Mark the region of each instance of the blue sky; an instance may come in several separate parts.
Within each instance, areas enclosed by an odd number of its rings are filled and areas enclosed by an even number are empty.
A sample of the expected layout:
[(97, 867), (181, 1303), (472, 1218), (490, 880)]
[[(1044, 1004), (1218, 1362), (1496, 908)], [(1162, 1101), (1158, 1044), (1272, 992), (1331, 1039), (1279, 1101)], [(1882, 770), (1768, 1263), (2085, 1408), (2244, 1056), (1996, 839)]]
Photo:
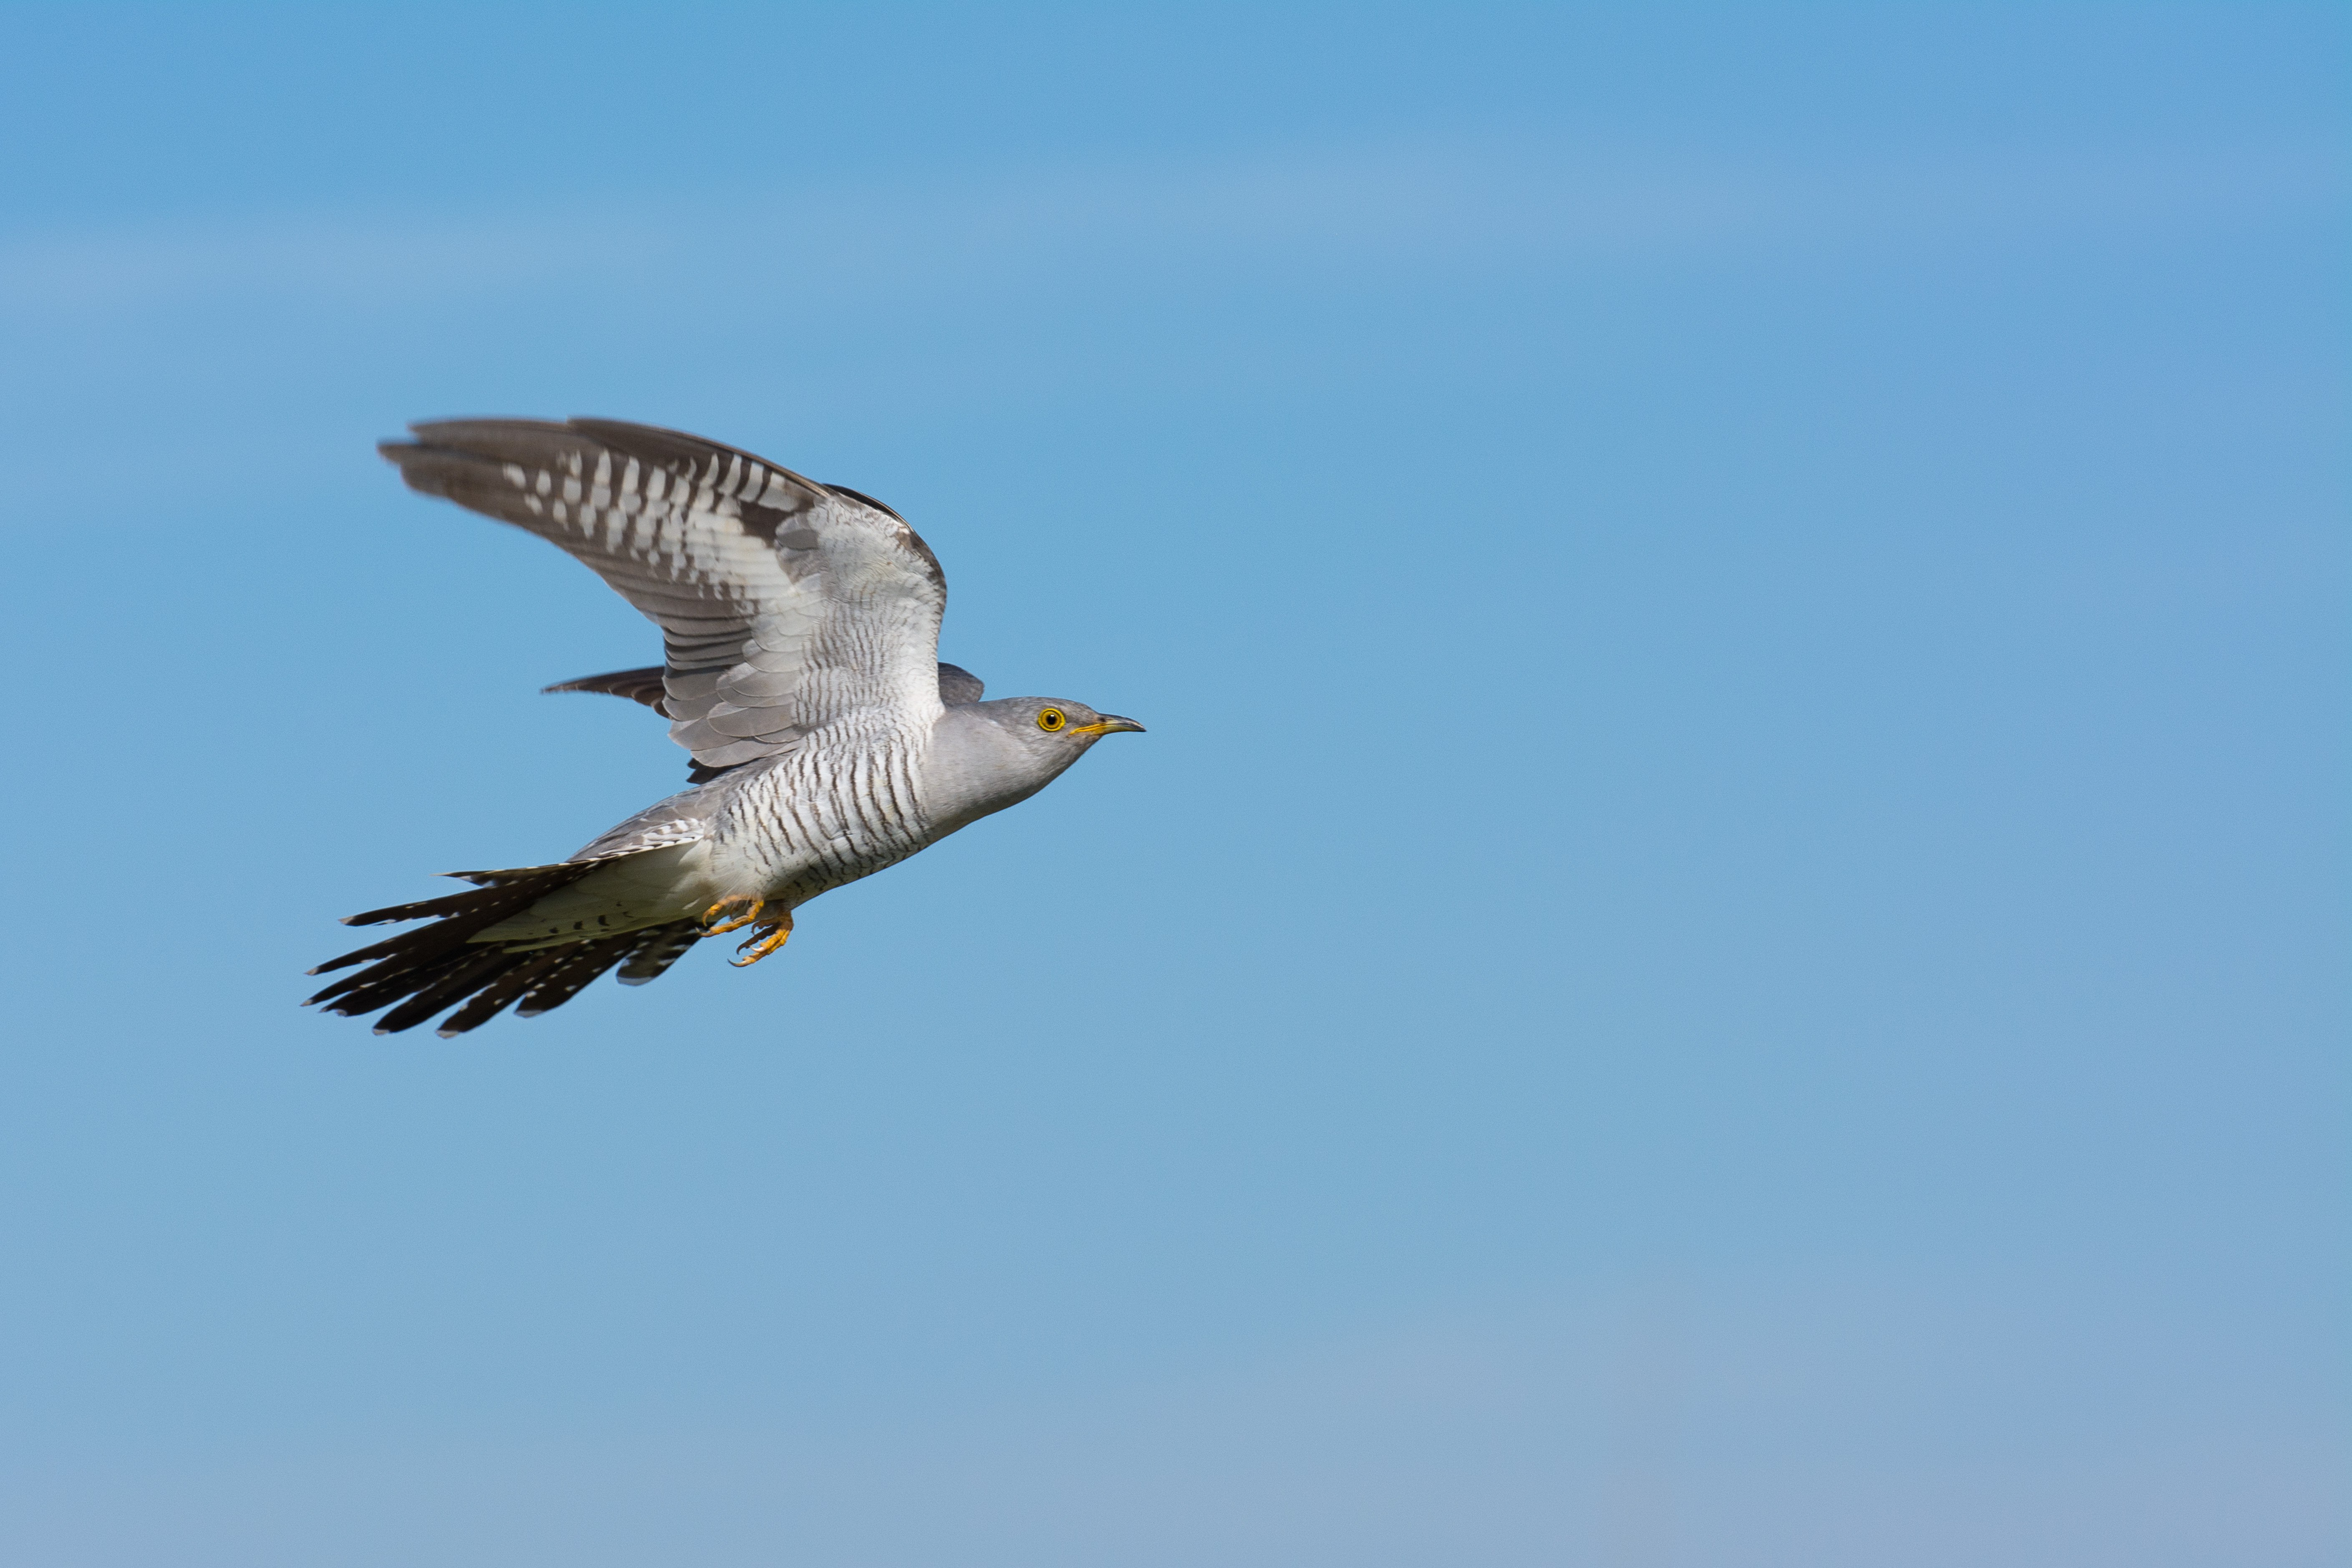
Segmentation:
[[(1375, 1565), (2312, 1565), (2346, 1553), (2343, 985), (2344, 23), (2324, 6), (1358, 7), (9, 7), (0, 124), (0, 423), (20, 742), (0, 763), (11, 839), (0, 1149), (0, 1555), (52, 1564)], [(942, 652), (1006, 693), (1066, 695), (1146, 721), (1023, 807), (806, 910), (787, 955), (741, 973), (700, 952), (662, 981), (444, 1044), (296, 1011), (344, 912), (431, 892), (431, 871), (553, 858), (677, 783), (683, 763), (642, 710), (536, 688), (654, 657), (651, 628), (543, 544), (404, 493), (371, 447), (411, 417), (591, 413), (688, 427), (888, 500), (927, 534), (953, 584)]]

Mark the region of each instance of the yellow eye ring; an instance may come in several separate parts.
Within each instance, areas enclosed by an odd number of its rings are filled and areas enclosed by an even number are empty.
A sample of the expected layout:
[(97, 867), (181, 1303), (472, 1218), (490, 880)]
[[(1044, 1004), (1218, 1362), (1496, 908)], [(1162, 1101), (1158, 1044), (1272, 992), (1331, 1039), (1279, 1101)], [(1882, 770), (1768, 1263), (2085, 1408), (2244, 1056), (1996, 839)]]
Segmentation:
[(1067, 722), (1066, 715), (1057, 708), (1048, 707), (1042, 710), (1036, 719), (1037, 727), (1048, 732), (1055, 732), (1065, 728)]

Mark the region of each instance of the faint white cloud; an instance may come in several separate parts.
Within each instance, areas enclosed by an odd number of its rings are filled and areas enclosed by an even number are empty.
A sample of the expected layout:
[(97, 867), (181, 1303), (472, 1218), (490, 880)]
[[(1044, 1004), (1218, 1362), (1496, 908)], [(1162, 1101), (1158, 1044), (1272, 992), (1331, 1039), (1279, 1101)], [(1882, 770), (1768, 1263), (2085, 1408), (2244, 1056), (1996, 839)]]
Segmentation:
[[(1155, 1568), (1352, 1568), (1364, 1563), (1747, 1563), (1758, 1568), (1979, 1568), (2224, 1562), (2285, 1568), (2340, 1560), (2351, 1534), (2336, 1480), (2343, 1457), (2314, 1322), (2292, 1331), (2246, 1300), (2184, 1300), (2155, 1280), (2008, 1275), (1694, 1277), (1667, 1293), (1591, 1291), (1467, 1310), (1184, 1376), (1002, 1405), (953, 1403), (924, 1412), (784, 1411), (764, 1426), (667, 1430), (629, 1410), (566, 1435), (542, 1429), (431, 1440), (313, 1442), (307, 1451), (225, 1457), (209, 1446), (150, 1466), (54, 1458), (0, 1484), (0, 1537), (28, 1563), (238, 1564), (565, 1562), (584, 1568), (652, 1562)], [(1632, 1468), (1617, 1455), (1623, 1397), (1657, 1398), (1659, 1357), (1674, 1411)]]
[[(475, 290), (522, 282), (576, 264), (583, 247), (562, 222), (546, 217), (490, 221), (378, 216), (308, 217), (31, 237), (0, 244), (0, 295), (14, 310), (31, 307), (100, 308), (196, 296), (278, 292), (373, 297)], [(597, 252), (609, 258), (617, 253), (608, 241)], [(656, 252), (641, 247), (633, 256), (642, 260)]]
[(727, 280), (856, 293), (926, 283), (953, 288), (1012, 272), (1075, 268), (1483, 268), (1689, 258), (1767, 248), (1913, 244), (2157, 227), (2232, 226), (2336, 210), (2345, 173), (2333, 151), (2302, 144), (1799, 156), (1459, 142), (1335, 153), (1295, 153), (1214, 163), (1138, 163), (1024, 172), (981, 183), (646, 197), (491, 216), (369, 213), (25, 236), (0, 243), (0, 309), (15, 314), (138, 308), (181, 300), (289, 292), (336, 300), (394, 302), (567, 283)]

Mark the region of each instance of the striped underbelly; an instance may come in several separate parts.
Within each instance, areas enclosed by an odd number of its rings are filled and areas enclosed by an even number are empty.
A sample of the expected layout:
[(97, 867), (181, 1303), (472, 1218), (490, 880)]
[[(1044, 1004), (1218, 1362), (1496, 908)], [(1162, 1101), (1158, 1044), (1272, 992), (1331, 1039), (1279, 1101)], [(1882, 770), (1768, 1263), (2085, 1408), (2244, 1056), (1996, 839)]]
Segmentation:
[(747, 786), (715, 825), (712, 869), (735, 890), (795, 903), (870, 874), (913, 854), (929, 841), (928, 820), (915, 789), (912, 747), (895, 744), (873, 747), (803, 747)]

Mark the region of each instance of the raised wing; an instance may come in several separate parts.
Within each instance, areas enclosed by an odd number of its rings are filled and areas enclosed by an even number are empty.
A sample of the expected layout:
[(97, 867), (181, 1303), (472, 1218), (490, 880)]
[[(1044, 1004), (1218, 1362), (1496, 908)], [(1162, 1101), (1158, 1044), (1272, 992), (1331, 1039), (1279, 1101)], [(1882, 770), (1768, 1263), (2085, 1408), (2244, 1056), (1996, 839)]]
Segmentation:
[(948, 707), (978, 702), (983, 699), (984, 684), (980, 678), (955, 665), (940, 662), (938, 666), (938, 682), (941, 702)]
[[(542, 687), (542, 693), (589, 692), (615, 695), (665, 713), (665, 668), (657, 666), (605, 673)], [(961, 668), (941, 661), (937, 665), (940, 702), (947, 707), (981, 701), (984, 693), (984, 682)]]
[[(411, 426), (415, 439), (380, 447), (410, 487), (530, 531), (581, 559), (664, 631), (659, 710), (672, 719), (671, 736), (693, 754), (698, 778), (786, 750), (814, 729), (859, 709), (888, 709), (920, 722), (941, 708), (936, 647), (946, 584), (934, 555), (909, 526), (877, 501), (818, 483), (730, 447), (656, 427), (584, 418), (562, 423), (507, 419), (437, 421)], [(572, 689), (614, 690), (596, 677)]]
[(543, 694), (568, 692), (593, 692), (618, 696), (666, 713), (666, 667), (657, 666), (612, 672), (554, 684), (541, 689)]

